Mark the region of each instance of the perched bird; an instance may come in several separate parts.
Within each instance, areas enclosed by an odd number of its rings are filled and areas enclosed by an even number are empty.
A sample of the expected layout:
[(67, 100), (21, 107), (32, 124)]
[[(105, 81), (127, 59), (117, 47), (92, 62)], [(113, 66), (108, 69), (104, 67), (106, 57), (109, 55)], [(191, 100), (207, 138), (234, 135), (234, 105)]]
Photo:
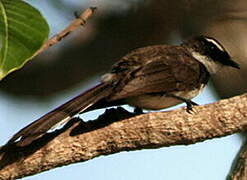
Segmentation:
[(48, 113), (22, 129), (18, 132), (9, 140), (7, 144), (15, 143), (19, 146), (26, 146), (46, 133), (46, 132), (59, 123), (69, 121), (76, 114), (97, 109), (111, 106), (127, 104), (139, 108), (156, 110), (165, 108), (176, 105), (183, 102), (187, 104), (188, 110), (195, 104), (191, 99), (197, 95), (205, 86), (209, 80), (210, 74), (213, 74), (225, 66), (230, 66), (235, 68), (239, 68), (238, 64), (234, 62), (221, 44), (213, 38), (205, 36), (198, 36), (184, 42), (180, 45), (175, 46), (167, 45), (155, 45), (137, 49), (132, 51), (120, 59), (117, 63), (113, 65), (110, 72), (102, 76), (101, 82), (96, 86), (90, 89)]

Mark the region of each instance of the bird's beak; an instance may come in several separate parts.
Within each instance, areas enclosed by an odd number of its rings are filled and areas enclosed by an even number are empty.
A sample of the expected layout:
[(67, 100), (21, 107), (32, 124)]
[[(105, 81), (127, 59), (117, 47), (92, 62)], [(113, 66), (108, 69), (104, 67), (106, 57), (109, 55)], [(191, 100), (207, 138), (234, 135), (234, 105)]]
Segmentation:
[(240, 65), (231, 59), (228, 60), (228, 65), (238, 69), (240, 69)]

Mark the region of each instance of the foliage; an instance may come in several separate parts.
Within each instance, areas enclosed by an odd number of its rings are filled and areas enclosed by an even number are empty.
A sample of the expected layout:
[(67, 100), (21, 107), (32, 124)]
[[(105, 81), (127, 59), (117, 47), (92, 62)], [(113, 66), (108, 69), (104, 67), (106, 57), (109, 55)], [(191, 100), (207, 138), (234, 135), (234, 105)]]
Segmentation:
[(0, 80), (4, 77), (11, 72), (20, 68), (28, 61), (29, 61), (40, 48), (47, 39), (49, 33), (49, 29), (48, 25), (46, 21), (42, 16), (39, 11), (27, 3), (23, 1), (19, 0), (0, 0)]

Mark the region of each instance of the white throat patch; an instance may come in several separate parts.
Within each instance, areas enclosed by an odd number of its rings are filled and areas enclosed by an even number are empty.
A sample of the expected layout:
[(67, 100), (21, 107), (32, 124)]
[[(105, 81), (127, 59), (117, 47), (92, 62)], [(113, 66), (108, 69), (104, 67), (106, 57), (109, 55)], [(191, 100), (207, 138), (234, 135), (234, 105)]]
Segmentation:
[(206, 56), (199, 53), (193, 50), (190, 50), (193, 57), (204, 65), (210, 74), (213, 74), (217, 72), (222, 66), (221, 64), (214, 61), (210, 59)]

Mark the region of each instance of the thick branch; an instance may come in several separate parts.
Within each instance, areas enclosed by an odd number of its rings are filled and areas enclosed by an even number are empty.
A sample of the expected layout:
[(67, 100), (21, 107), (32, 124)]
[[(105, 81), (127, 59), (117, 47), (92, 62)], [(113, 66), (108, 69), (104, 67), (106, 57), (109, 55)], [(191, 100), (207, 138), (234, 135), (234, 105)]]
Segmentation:
[(111, 115), (111, 123), (106, 120), (97, 120), (93, 123), (75, 123), (70, 127), (55, 136), (54, 134), (49, 134), (38, 142), (34, 143), (29, 146), (24, 148), (12, 147), (3, 147), (0, 156), (0, 179), (13, 179), (34, 174), (57, 167), (77, 162), (83, 162), (98, 156), (103, 155), (116, 153), (122, 151), (136, 150), (146, 148), (157, 148), (167, 146), (182, 144), (191, 144), (211, 138), (225, 136), (232, 133), (239, 132), (247, 129), (247, 123), (246, 119), (247, 115), (247, 94), (203, 106), (194, 107), (195, 112), (191, 114), (186, 112), (185, 108), (181, 108), (173, 111), (152, 113), (145, 114), (116, 121), (115, 117)]

